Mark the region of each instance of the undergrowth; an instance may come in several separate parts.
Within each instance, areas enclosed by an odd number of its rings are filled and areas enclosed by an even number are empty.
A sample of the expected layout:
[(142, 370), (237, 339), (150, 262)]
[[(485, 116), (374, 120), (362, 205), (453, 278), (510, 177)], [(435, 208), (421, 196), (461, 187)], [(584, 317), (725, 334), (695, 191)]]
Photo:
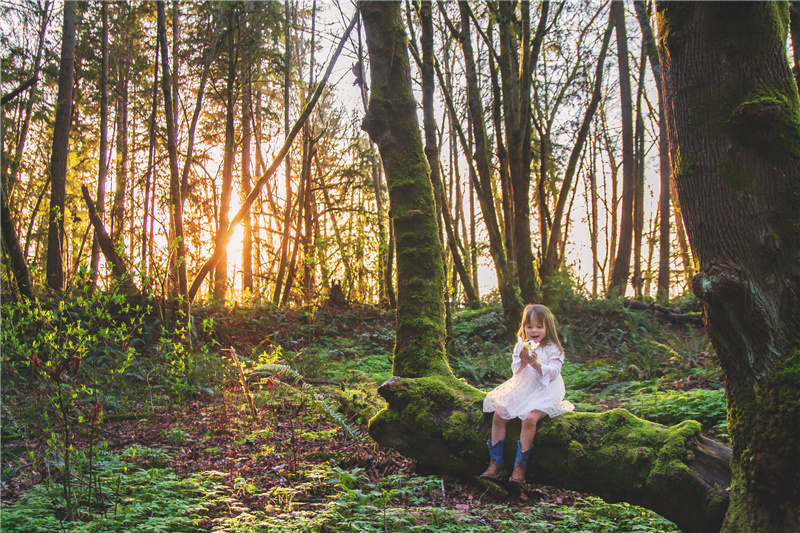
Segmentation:
[[(648, 511), (625, 504), (610, 504), (586, 495), (570, 494), (564, 502), (539, 489), (535, 500), (500, 502), (446, 478), (414, 474), (408, 461), (376, 447), (366, 435), (366, 423), (385, 403), (376, 388), (391, 375), (394, 328), (393, 312), (368, 306), (334, 309), (312, 307), (284, 310), (270, 304), (244, 301), (226, 308), (214, 303), (197, 305), (193, 332), (170, 329), (144, 304), (133, 305), (118, 295), (99, 294), (34, 310), (8, 303), (3, 305), (3, 484), (20, 488), (16, 502), (3, 498), (3, 531), (197, 531), (232, 532), (293, 531), (518, 531), (524, 529), (558, 533), (575, 532), (674, 531), (676, 526)], [(720, 371), (703, 331), (663, 324), (649, 314), (621, 308), (617, 302), (565, 300), (556, 317), (567, 358), (563, 371), (568, 397), (582, 411), (602, 411), (619, 405), (643, 418), (667, 425), (694, 418), (717, 438), (726, 438), (725, 403)], [(511, 376), (510, 360), (514, 339), (503, 328), (502, 312), (497, 306), (453, 312), (453, 338), (446, 350), (454, 374), (487, 391)], [(165, 448), (129, 447), (114, 452), (108, 424), (131, 417), (138, 421), (129, 430), (144, 431), (152, 420), (163, 421), (157, 435)]]

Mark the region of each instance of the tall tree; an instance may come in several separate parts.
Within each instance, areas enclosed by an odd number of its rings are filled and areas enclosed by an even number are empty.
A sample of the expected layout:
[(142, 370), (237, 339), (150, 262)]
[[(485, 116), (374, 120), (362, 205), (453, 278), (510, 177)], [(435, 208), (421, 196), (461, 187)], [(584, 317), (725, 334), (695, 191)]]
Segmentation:
[(785, 49), (789, 16), (787, 3), (685, 3), (657, 2), (658, 37), (672, 165), (688, 233), (700, 270), (693, 280), (692, 289), (702, 302), (705, 324), (725, 374), (729, 429), (733, 451), (730, 505), (722, 531), (729, 532), (797, 532), (800, 526), (800, 281), (800, 101)]
[[(108, 116), (109, 112), (108, 105), (109, 51), (108, 40), (109, 34), (108, 3), (104, 2), (101, 8), (102, 27), (101, 40), (100, 96), (100, 132), (98, 166), (98, 179), (96, 207), (99, 219), (102, 223), (105, 210), (105, 194), (108, 163)], [(92, 244), (91, 268), (92, 282), (95, 285), (99, 268), (100, 246), (98, 238), (94, 233)]]
[(175, 250), (170, 255), (170, 268), (172, 287), (171, 292), (172, 296), (182, 300), (182, 308), (185, 313), (184, 320), (189, 321), (190, 300), (188, 296), (188, 284), (186, 270), (186, 247), (184, 237), (183, 212), (183, 204), (181, 196), (181, 181), (178, 171), (177, 150), (171, 76), (170, 72), (166, 26), (166, 18), (164, 0), (159, 0), (157, 4), (157, 23), (158, 39), (161, 55), (162, 79), (162, 89), (164, 102), (170, 175), (169, 188), (170, 232), (170, 251)]
[(617, 45), (619, 70), (620, 102), (622, 130), (623, 158), (622, 202), (621, 221), (618, 246), (608, 290), (609, 296), (614, 297), (623, 296), (626, 290), (629, 276), (632, 248), (634, 208), (634, 164), (632, 110), (632, 100), (630, 74), (628, 59), (627, 34), (625, 24), (624, 2), (611, 2), (611, 10), (614, 15)]
[[(660, 215), (659, 236), (659, 263), (657, 299), (662, 302), (668, 300), (670, 291), (670, 247), (671, 243), (670, 232), (670, 190), (671, 172), (668, 147), (668, 137), (664, 115), (664, 108), (661, 70), (656, 40), (650, 23), (651, 5), (643, 0), (635, 0), (634, 4), (639, 23), (643, 36), (643, 45), (646, 49), (658, 92), (659, 112), (659, 147), (660, 181), (659, 210)], [(682, 220), (675, 220), (676, 226), (683, 224)]]
[(119, 23), (121, 27), (117, 55), (116, 118), (116, 134), (115, 187), (112, 211), (112, 232), (111, 237), (116, 246), (120, 246), (123, 238), (125, 227), (125, 202), (128, 186), (129, 142), (128, 144), (129, 100), (129, 74), (132, 57), (133, 35), (129, 26), (133, 17), (133, 11), (130, 6), (123, 5), (121, 17)]
[(476, 308), (480, 306), (480, 301), (465, 266), (458, 246), (455, 232), (457, 225), (452, 219), (450, 208), (447, 203), (442, 180), (436, 122), (434, 112), (434, 95), (435, 85), (433, 20), (431, 2), (418, 3), (417, 9), (422, 29), (420, 44), (422, 51), (421, 64), (423, 100), (423, 117), (425, 137), (425, 151), (431, 170), (431, 180), (437, 205), (437, 210), (441, 212), (448, 247), (460, 280), (471, 307)]
[(62, 41), (56, 109), (51, 156), (49, 169), (51, 185), (50, 207), (48, 233), (47, 268), (46, 277), (48, 287), (55, 291), (61, 291), (64, 286), (64, 277), (62, 255), (64, 240), (65, 199), (69, 140), (72, 112), (73, 78), (75, 58), (77, 14), (77, 1), (68, 0), (64, 2), (62, 32)]
[(605, 60), (614, 24), (613, 15), (609, 15), (609, 21), (602, 42), (596, 65), (594, 85), (591, 97), (579, 129), (565, 170), (564, 177), (552, 217), (552, 221), (548, 240), (544, 249), (544, 256), (540, 269), (543, 281), (554, 275), (559, 269), (563, 256), (560, 252), (561, 247), (559, 243), (563, 242), (562, 233), (563, 218), (569, 217), (569, 210), (565, 211), (573, 180), (578, 169), (578, 163), (584, 148), (591, 124), (601, 99), (602, 94), (603, 74)]
[[(228, 43), (227, 64), (228, 68), (225, 95), (225, 138), (219, 212), (219, 229), (227, 228), (229, 223), (229, 213), (232, 190), (236, 138), (235, 133), (234, 117), (236, 108), (236, 81), (238, 56), (236, 39), (237, 9), (237, 3), (228, 3), (228, 30), (227, 35)], [(226, 248), (222, 247), (223, 255), (216, 265), (214, 280), (214, 297), (223, 301), (227, 294), (228, 275), (227, 270), (227, 255)], [(222, 235), (221, 230), (217, 235)]]
[(447, 375), (451, 372), (441, 356), (444, 351), (444, 274), (442, 266), (442, 245), (439, 237), (434, 196), (429, 175), (430, 171), (419, 131), (419, 124), (415, 113), (416, 103), (411, 87), (410, 68), (401, 10), (398, 2), (365, 2), (360, 5), (369, 49), (371, 80), (370, 106), (362, 125), (379, 149), (383, 163), (389, 194), (391, 215), (396, 239), (398, 280), (396, 341), (393, 376)]

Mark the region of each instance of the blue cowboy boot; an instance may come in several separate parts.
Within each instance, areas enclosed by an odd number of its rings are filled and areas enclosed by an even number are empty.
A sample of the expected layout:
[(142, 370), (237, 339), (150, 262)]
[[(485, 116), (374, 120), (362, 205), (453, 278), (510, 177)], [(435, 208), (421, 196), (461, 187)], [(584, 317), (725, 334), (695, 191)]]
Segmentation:
[(510, 483), (520, 484), (524, 484), (526, 479), (525, 475), (529, 457), (534, 445), (531, 444), (530, 448), (523, 452), (520, 443), (518, 442), (517, 452), (511, 477), (509, 479)]
[(491, 440), (487, 440), (487, 445), (489, 450), (490, 460), (490, 465), (484, 473), (480, 475), (481, 478), (495, 480), (499, 480), (505, 475), (505, 466), (503, 460), (503, 452), (504, 440), (499, 440), (496, 444), (492, 445)]

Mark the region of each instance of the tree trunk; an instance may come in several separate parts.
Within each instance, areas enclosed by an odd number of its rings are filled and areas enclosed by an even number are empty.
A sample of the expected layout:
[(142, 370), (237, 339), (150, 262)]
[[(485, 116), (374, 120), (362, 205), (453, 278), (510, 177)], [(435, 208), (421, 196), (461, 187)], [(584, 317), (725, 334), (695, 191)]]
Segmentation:
[(116, 246), (120, 246), (123, 239), (125, 224), (125, 197), (127, 189), (128, 165), (128, 111), (129, 103), (128, 98), (129, 76), (133, 38), (127, 27), (127, 20), (130, 16), (130, 11), (123, 19), (123, 27), (120, 45), (121, 51), (118, 58), (116, 100), (116, 139), (115, 192), (113, 202), (111, 222), (111, 237)]
[(642, 262), (642, 245), (644, 233), (644, 196), (645, 148), (644, 143), (645, 129), (642, 102), (644, 90), (644, 79), (647, 62), (646, 49), (642, 46), (639, 65), (639, 75), (636, 105), (636, 116), (634, 138), (634, 160), (635, 164), (634, 177), (634, 234), (633, 261), (634, 271), (632, 283), (636, 297), (641, 298), (643, 287)]
[(48, 287), (54, 291), (60, 292), (64, 286), (64, 277), (62, 257), (62, 248), (64, 240), (64, 228), (66, 181), (72, 108), (73, 79), (76, 46), (77, 2), (69, 0), (64, 3), (63, 15), (62, 42), (57, 99), (52, 148), (49, 171), (51, 183), (46, 279)]
[(149, 254), (151, 240), (148, 224), (152, 225), (152, 214), (155, 201), (155, 184), (153, 179), (155, 160), (156, 139), (158, 96), (158, 80), (159, 58), (158, 46), (156, 45), (155, 56), (152, 103), (148, 134), (148, 161), (145, 179), (145, 186), (143, 212), (143, 222), (141, 232), (141, 265), (142, 287), (147, 290), (145, 280), (148, 276)]
[[(513, 254), (509, 254), (518, 279), (521, 297), (524, 302), (542, 301), (538, 274), (534, 266), (530, 220), (531, 145), (532, 133), (531, 100), (532, 70), (537, 60), (539, 46), (531, 46), (530, 23), (530, 3), (524, 2), (520, 3), (521, 18), (518, 31), (514, 15), (516, 7), (513, 2), (498, 2), (493, 10), (501, 16), (497, 17), (500, 43), (499, 69), (501, 74), (504, 128), (508, 153), (508, 175), (511, 188), (513, 211)], [(547, 26), (549, 2), (543, 2), (535, 43), (541, 43)]]
[(19, 240), (7, 202), (5, 190), (0, 193), (2, 203), (0, 210), (0, 233), (2, 236), (2, 244), (8, 255), (10, 264), (15, 280), (20, 295), (33, 302), (37, 301), (31, 282), (28, 270), (27, 262), (20, 245)]
[(730, 503), (723, 532), (797, 532), (800, 526), (800, 335), (800, 155), (800, 101), (785, 49), (789, 16), (786, 3), (657, 3), (660, 51), (671, 156), (680, 201), (693, 251), (700, 263), (691, 287), (701, 301), (708, 332), (726, 375), (729, 429), (733, 449)]
[(135, 285), (132, 278), (129, 274), (123, 258), (117, 252), (115, 244), (106, 231), (97, 211), (87, 187), (82, 184), (81, 189), (83, 197), (88, 209), (90, 222), (97, 236), (100, 248), (111, 268), (114, 279), (120, 282), (124, 292), (131, 295), (138, 294), (138, 289)]
[[(471, 175), (489, 237), (489, 248), (495, 266), (506, 328), (513, 332), (520, 322), (522, 305), (513, 262), (503, 244), (503, 234), (499, 226), (493, 188), (489, 155), (489, 141), (484, 120), (483, 107), (479, 90), (476, 66), (470, 32), (470, 9), (465, 3), (461, 3), (461, 30), (457, 35), (464, 54), (468, 103), (475, 143), (473, 157), (475, 169), (471, 169)], [(445, 94), (455, 124), (457, 119), (451, 97)], [(466, 140), (460, 135), (466, 152)]]
[[(102, 224), (105, 210), (105, 193), (107, 173), (108, 143), (108, 76), (109, 72), (108, 57), (109, 52), (108, 47), (109, 30), (108, 25), (108, 4), (104, 2), (102, 6), (101, 64), (100, 79), (100, 98), (101, 102), (100, 117), (100, 135), (99, 146), (97, 200), (96, 207)], [(97, 235), (93, 234), (90, 269), (91, 267), (92, 286), (96, 286), (99, 266), (100, 247)]]
[(181, 180), (178, 172), (177, 149), (173, 101), (172, 96), (166, 30), (166, 19), (164, 2), (157, 2), (157, 15), (158, 37), (161, 53), (162, 79), (162, 89), (164, 100), (165, 116), (170, 173), (169, 190), (170, 228), (170, 250), (175, 250), (174, 254), (170, 253), (170, 269), (173, 285), (171, 291), (172, 297), (182, 299), (182, 309), (185, 314), (184, 320), (188, 322), (191, 300), (188, 296), (188, 286), (186, 270), (186, 253), (183, 223), (183, 205), (181, 195)]
[(618, 247), (608, 291), (609, 297), (617, 297), (624, 296), (629, 278), (632, 247), (634, 208), (634, 179), (632, 101), (628, 57), (627, 38), (625, 26), (624, 6), (623, 2), (611, 2), (611, 9), (615, 17), (615, 21), (619, 69), (622, 132), (623, 158), (622, 208)]
[[(252, 117), (252, 80), (249, 74), (243, 87), (242, 114), (242, 133), (241, 182), (242, 194), (246, 197), (250, 192), (252, 188), (251, 157)], [(243, 219), (242, 268), (243, 281), (242, 290), (253, 292), (253, 255), (252, 251), (253, 237), (251, 214), (248, 210)], [(251, 74), (249, 65), (247, 71)]]
[[(232, 3), (228, 5), (228, 72), (226, 90), (226, 117), (225, 140), (219, 214), (219, 230), (229, 227), (229, 214), (232, 189), (234, 157), (235, 153), (235, 130), (234, 125), (235, 103), (235, 87), (237, 64), (237, 48), (235, 44), (236, 4)], [(222, 247), (222, 255), (216, 265), (214, 279), (214, 297), (223, 302), (227, 295), (228, 274), (227, 269), (227, 254), (226, 247)], [(221, 236), (224, 231), (219, 231), (216, 235)]]
[(418, 13), (422, 29), (420, 45), (422, 53), (421, 64), (423, 95), (423, 109), (425, 140), (425, 152), (431, 171), (431, 180), (438, 208), (442, 215), (448, 246), (460, 279), (471, 307), (475, 309), (480, 306), (480, 302), (463, 262), (458, 248), (454, 231), (455, 224), (452, 219), (445, 195), (441, 175), (440, 155), (436, 135), (436, 122), (434, 108), (435, 75), (434, 62), (432, 8), (429, 2), (419, 4)]
[[(670, 233), (670, 188), (671, 170), (669, 158), (668, 133), (667, 134), (663, 97), (661, 69), (656, 40), (650, 22), (651, 10), (648, 3), (643, 0), (635, 0), (634, 5), (639, 23), (643, 36), (643, 40), (654, 77), (658, 94), (659, 112), (659, 141), (660, 185), (659, 208), (660, 215), (659, 238), (659, 268), (658, 277), (657, 300), (662, 303), (668, 301), (670, 293), (670, 246), (671, 242)], [(682, 223), (676, 220), (676, 225)]]
[(316, 88), (314, 93), (285, 139), (284, 143), (272, 163), (258, 179), (249, 195), (244, 199), (240, 208), (231, 220), (227, 228), (220, 228), (219, 232), (223, 235), (215, 237), (215, 248), (211, 257), (205, 262), (196, 276), (188, 292), (188, 301), (193, 300), (204, 279), (220, 259), (224, 248), (229, 243), (236, 225), (240, 223), (244, 216), (249, 210), (264, 186), (272, 177), (288, 152), (294, 139), (301, 129), (320, 97), (326, 85), (331, 73), (349, 35), (355, 25), (357, 14), (351, 21), (331, 59), (326, 71)]
[(371, 91), (369, 109), (362, 125), (379, 149), (384, 167), (390, 202), (390, 211), (395, 233), (397, 256), (397, 317), (395, 355), (392, 375), (413, 377), (427, 375), (452, 376), (444, 356), (444, 274), (441, 261), (442, 245), (438, 236), (434, 196), (416, 114), (416, 103), (412, 89), (406, 37), (399, 2), (367, 2), (360, 5), (370, 57)]
[[(281, 235), (280, 260), (272, 302), (279, 305), (285, 272), (287, 268), (292, 199), (291, 178), (291, 154), (287, 153), (285, 159), (285, 207)], [(284, 122), (285, 140), (288, 139), (289, 131), (291, 71), (291, 36), (290, 27), (291, 19), (290, 0), (284, 0), (285, 21), (284, 40), (284, 59), (285, 63), (284, 82)]]

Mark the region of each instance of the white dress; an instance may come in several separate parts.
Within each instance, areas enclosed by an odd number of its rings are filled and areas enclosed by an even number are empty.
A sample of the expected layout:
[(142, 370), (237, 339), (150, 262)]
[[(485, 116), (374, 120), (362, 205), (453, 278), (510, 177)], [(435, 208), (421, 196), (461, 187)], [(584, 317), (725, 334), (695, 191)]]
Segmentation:
[(513, 356), (512, 369), (515, 373), (513, 377), (489, 392), (484, 400), (483, 412), (497, 412), (501, 418), (509, 420), (515, 418), (526, 419), (532, 410), (539, 410), (553, 417), (574, 410), (573, 404), (564, 400), (565, 387), (561, 372), (561, 367), (564, 360), (563, 351), (554, 343), (538, 346), (534, 350), (542, 370), (541, 375), (529, 365), (517, 372), (521, 365), (520, 353), (524, 345), (520, 340), (515, 347)]

